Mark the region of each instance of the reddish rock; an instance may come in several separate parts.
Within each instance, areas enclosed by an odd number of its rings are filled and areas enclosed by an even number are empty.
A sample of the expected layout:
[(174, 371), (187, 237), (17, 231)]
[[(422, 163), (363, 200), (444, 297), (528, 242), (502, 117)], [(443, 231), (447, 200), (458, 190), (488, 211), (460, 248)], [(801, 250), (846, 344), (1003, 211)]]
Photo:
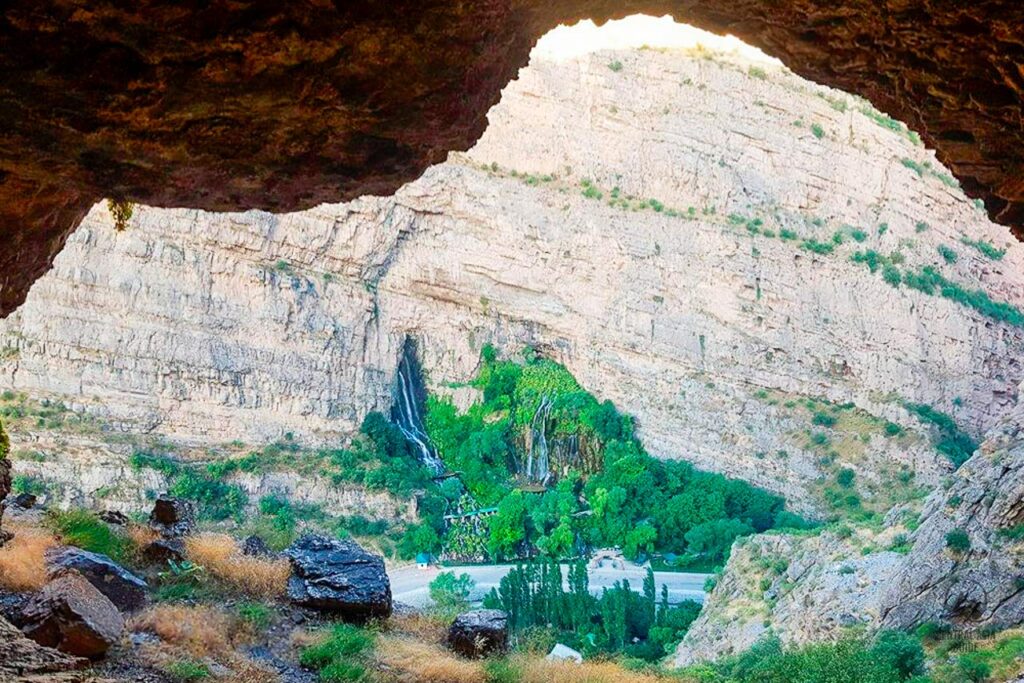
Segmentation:
[(454, 150), (465, 150), (483, 133), (486, 112), (526, 60), (537, 38), (556, 25), (592, 17), (599, 22), (635, 13), (666, 14), (713, 31), (731, 33), (779, 58), (803, 77), (860, 94), (919, 132), (960, 179), (969, 195), (983, 198), (992, 217), (1019, 230), (1024, 223), (1024, 131), (1022, 121), (1024, 4), (1013, 0), (971, 3), (858, 0), (564, 0), (557, 2), (490, 0), (468, 3), (432, 0), (355, 3), (214, 2), (185, 4), (140, 0), (128, 4), (102, 0), (11, 0), (0, 21), (0, 252), (0, 316), (17, 307), (91, 204), (106, 196), (160, 206), (288, 211), (362, 195), (390, 193)]
[(46, 647), (50, 647), (75, 656), (93, 658), (100, 657), (120, 638), (125, 626), (124, 620), (113, 603), (77, 572), (65, 570), (48, 583), (29, 603), (22, 611), (22, 630), (29, 638)]
[(15, 681), (25, 683), (38, 681), (51, 683), (79, 681), (84, 679), (84, 674), (76, 671), (87, 665), (87, 660), (71, 656), (53, 649), (42, 646), (28, 638), (2, 617), (0, 619), (0, 681)]

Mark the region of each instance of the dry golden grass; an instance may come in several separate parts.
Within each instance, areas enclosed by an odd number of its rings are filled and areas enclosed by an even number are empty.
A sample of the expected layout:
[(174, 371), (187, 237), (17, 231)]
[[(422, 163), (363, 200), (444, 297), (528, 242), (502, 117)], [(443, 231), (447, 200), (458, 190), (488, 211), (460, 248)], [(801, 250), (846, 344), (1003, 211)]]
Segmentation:
[(215, 608), (201, 605), (195, 606), (172, 604), (159, 604), (134, 617), (130, 622), (130, 628), (137, 632), (143, 631), (155, 634), (166, 644), (185, 651), (192, 656), (199, 658), (217, 655), (223, 655), (231, 651), (231, 636), (236, 627), (233, 621), (225, 612)]
[(49, 532), (36, 527), (13, 523), (9, 523), (4, 527), (16, 534), (12, 540), (0, 549), (0, 587), (17, 592), (37, 590), (46, 583), (47, 575), (44, 556), (47, 549), (57, 545), (57, 539)]
[(402, 614), (394, 614), (387, 623), (389, 629), (398, 634), (406, 635), (423, 642), (434, 644), (440, 644), (446, 636), (448, 623), (441, 618), (417, 612)]
[(290, 571), (290, 563), (285, 559), (275, 559), (251, 557), (243, 555), (236, 542), (226, 534), (205, 533), (186, 538), (186, 552), (192, 562), (203, 567), (208, 574), (224, 582), (234, 589), (255, 597), (270, 598), (282, 595), (285, 591)]
[(485, 683), (487, 678), (484, 668), (480, 662), (461, 659), (437, 645), (427, 643), (404, 637), (390, 635), (379, 638), (375, 654), (378, 662), (403, 683)]
[(657, 675), (631, 671), (612, 661), (585, 661), (581, 663), (566, 661), (548, 661), (543, 658), (513, 658), (513, 662), (521, 674), (520, 683), (665, 683), (666, 679)]

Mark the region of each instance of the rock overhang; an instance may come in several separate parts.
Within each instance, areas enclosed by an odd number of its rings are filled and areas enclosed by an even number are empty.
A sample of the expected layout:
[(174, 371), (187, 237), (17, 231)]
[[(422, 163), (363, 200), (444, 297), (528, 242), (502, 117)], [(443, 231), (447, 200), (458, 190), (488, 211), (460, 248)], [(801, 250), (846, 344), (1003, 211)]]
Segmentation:
[(635, 13), (666, 14), (712, 31), (731, 33), (776, 57), (804, 77), (862, 95), (915, 130), (956, 175), (969, 195), (983, 200), (990, 215), (1020, 235), (1024, 221), (1024, 131), (1021, 127), (1024, 6), (1009, 1), (966, 6), (932, 2), (789, 0), (769, 5), (751, 0), (652, 0), (548, 2), (501, 0), (462, 4), (439, 0), (411, 3), (210, 3), (197, 7), (145, 0), (127, 9), (113, 2), (15, 0), (6, 7), (0, 26), (4, 47), (0, 57), (0, 235), (0, 316), (15, 310), (92, 204), (106, 196), (159, 206), (290, 211), (367, 194), (389, 194), (453, 150), (467, 150), (485, 130), (487, 112), (528, 57), (535, 40), (556, 25), (589, 18), (601, 22)]

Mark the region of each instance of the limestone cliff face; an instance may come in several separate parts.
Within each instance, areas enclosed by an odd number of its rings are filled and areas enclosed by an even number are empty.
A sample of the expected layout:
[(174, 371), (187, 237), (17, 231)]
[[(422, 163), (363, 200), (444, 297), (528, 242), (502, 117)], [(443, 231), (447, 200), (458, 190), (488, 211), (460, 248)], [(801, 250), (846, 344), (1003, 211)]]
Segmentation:
[[(1024, 252), (1013, 246), (997, 261), (960, 242), (962, 237), (1006, 247), (1010, 237), (949, 184), (931, 155), (857, 101), (770, 66), (753, 68), (722, 55), (640, 50), (533, 64), (507, 89), (485, 136), (469, 155), (457, 155), (389, 198), (368, 198), (287, 215), (140, 209), (125, 233), (114, 233), (105, 207), (94, 208), (22, 308), (2, 325), (0, 386), (54, 398), (97, 415), (115, 429), (150, 432), (197, 443), (271, 440), (289, 432), (305, 442), (332, 442), (348, 437), (366, 411), (388, 407), (397, 359), (406, 335), (417, 337), (429, 381), (436, 389), (472, 376), (481, 344), (490, 341), (509, 354), (529, 343), (567, 365), (585, 387), (637, 417), (646, 446), (659, 457), (680, 458), (783, 492), (804, 508), (815, 508), (829, 467), (851, 466), (866, 499), (884, 497), (896, 480), (932, 486), (949, 468), (929, 444), (929, 431), (900, 407), (902, 399), (936, 406), (977, 437), (1015, 400), (1023, 331), (954, 301), (893, 285), (849, 257), (858, 249), (900, 254), (905, 270), (932, 265), (950, 279), (1015, 306), (1024, 303)], [(844, 423), (820, 429), (800, 401), (807, 397), (857, 406)], [(906, 436), (886, 438), (881, 419), (904, 424)], [(835, 448), (822, 450), (808, 436), (821, 429)], [(804, 243), (832, 243), (831, 254), (800, 247)], [(953, 264), (940, 257), (939, 246), (956, 252)]]

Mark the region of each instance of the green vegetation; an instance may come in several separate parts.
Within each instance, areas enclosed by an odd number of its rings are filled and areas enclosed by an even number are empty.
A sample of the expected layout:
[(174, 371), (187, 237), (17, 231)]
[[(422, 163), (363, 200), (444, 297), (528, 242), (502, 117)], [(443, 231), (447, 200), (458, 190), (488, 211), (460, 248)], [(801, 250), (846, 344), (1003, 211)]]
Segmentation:
[(963, 235), (960, 240), (963, 244), (970, 246), (978, 251), (988, 258), (994, 260), (1000, 260), (1005, 256), (1006, 248), (1000, 249), (996, 247), (989, 242), (981, 240), (973, 240)]
[(26, 475), (15, 475), (12, 480), (12, 492), (15, 494), (30, 494), (38, 496), (47, 493), (48, 489), (46, 482), (37, 477)]
[(936, 170), (930, 161), (918, 162), (908, 158), (903, 158), (900, 163), (905, 167), (915, 172), (918, 176), (923, 178), (928, 176), (936, 178), (945, 185), (952, 188), (959, 188), (959, 182), (952, 176), (942, 171)]
[(877, 110), (869, 103), (865, 102), (858, 110), (864, 115), (878, 125), (886, 129), (896, 133), (904, 137), (917, 146), (923, 146), (919, 136), (916, 132), (910, 130), (902, 123)]
[(174, 660), (163, 665), (164, 672), (172, 679), (181, 683), (189, 683), (206, 679), (211, 676), (210, 670), (206, 664), (192, 660)]
[(164, 454), (156, 454), (144, 451), (137, 451), (129, 458), (133, 470), (148, 469), (159, 471), (168, 478), (168, 493), (173, 496), (195, 501), (199, 504), (200, 515), (204, 518), (214, 520), (222, 520), (230, 518), (241, 520), (247, 501), (246, 493), (237, 485), (225, 483), (220, 479), (227, 474), (232, 462), (218, 463), (204, 467), (179, 462)]
[(272, 621), (273, 612), (270, 606), (264, 603), (258, 602), (241, 602), (235, 608), (240, 619), (252, 629), (257, 632), (264, 631), (269, 627)]
[(72, 545), (90, 551), (106, 555), (116, 561), (123, 562), (131, 547), (131, 543), (127, 538), (116, 533), (93, 512), (81, 509), (73, 509), (66, 511), (53, 510), (47, 513), (46, 525), (68, 545)]
[(748, 75), (754, 78), (761, 80), (767, 80), (767, 72), (763, 68), (755, 66), (751, 66), (747, 71)]
[[(773, 528), (783, 509), (782, 499), (745, 483), (697, 470), (684, 461), (663, 461), (648, 455), (634, 434), (632, 419), (620, 414), (609, 401), (601, 402), (581, 388), (566, 368), (526, 350), (523, 363), (498, 360), (492, 347), (483, 349), (481, 370), (472, 384), (482, 391), (483, 400), (461, 415), (449, 400), (430, 397), (427, 408), (426, 429), (449, 471), (457, 472), (477, 507), (494, 510), (491, 516), (479, 520), (487, 526), (482, 533), (470, 528), (464, 535), (487, 545), (473, 550), (495, 560), (528, 556), (535, 550), (549, 557), (572, 557), (588, 547), (620, 546), (631, 559), (657, 549), (681, 554), (683, 563), (721, 564), (736, 537)], [(553, 470), (566, 472), (551, 488), (531, 484), (529, 444), (544, 438)], [(462, 541), (449, 532), (445, 547)]]
[(949, 247), (945, 245), (939, 245), (937, 248), (939, 254), (947, 264), (954, 264), (957, 260), (957, 253)]
[(339, 623), (326, 633), (323, 640), (302, 650), (299, 660), (302, 666), (317, 671), (321, 682), (328, 683), (337, 683), (367, 681), (372, 679), (368, 670), (375, 643), (375, 636), (370, 632), (352, 625)]
[(908, 270), (900, 271), (896, 266), (897, 261), (902, 262), (902, 258), (897, 259), (898, 251), (886, 257), (873, 250), (854, 252), (850, 257), (853, 262), (866, 264), (872, 273), (883, 267), (883, 279), (892, 286), (897, 287), (903, 285), (929, 295), (942, 297), (973, 309), (986, 316), (1001, 322), (1024, 328), (1024, 312), (1011, 304), (994, 301), (985, 291), (978, 289), (969, 289), (948, 279), (931, 266), (925, 266), (916, 272)]
[(952, 417), (925, 404), (905, 402), (904, 407), (922, 420), (934, 426), (938, 432), (938, 437), (936, 441), (936, 449), (948, 458), (957, 468), (970, 457), (979, 445), (970, 436), (961, 430)]
[(828, 242), (821, 242), (813, 238), (802, 240), (799, 247), (813, 253), (821, 255), (830, 255), (834, 250), (835, 244)]
[(464, 573), (456, 576), (454, 572), (441, 572), (429, 585), (429, 595), (434, 604), (434, 611), (449, 621), (469, 607), (469, 599), (475, 583), (470, 576)]
[(919, 641), (903, 632), (882, 631), (872, 640), (852, 634), (834, 643), (816, 644), (798, 648), (784, 648), (776, 636), (767, 636), (742, 654), (724, 659), (716, 663), (691, 667), (682, 671), (683, 676), (689, 674), (703, 683), (788, 683), (792, 681), (803, 683), (899, 683), (924, 673), (925, 653)]
[(969, 535), (963, 529), (955, 529), (948, 532), (945, 537), (946, 545), (952, 551), (958, 553), (964, 553), (971, 549), (971, 543)]
[(134, 212), (135, 204), (127, 200), (120, 199), (108, 199), (106, 204), (114, 222), (114, 228), (116, 232), (123, 232), (127, 227), (128, 223), (132, 217)]
[(545, 628), (554, 630), (558, 639), (587, 655), (623, 653), (628, 656), (651, 661), (659, 660), (674, 649), (700, 611), (700, 605), (690, 600), (671, 607), (664, 585), (659, 600), (652, 570), (648, 569), (640, 594), (633, 591), (626, 580), (604, 590), (598, 598), (590, 594), (585, 563), (581, 560), (570, 564), (567, 577), (568, 589), (563, 586), (563, 574), (555, 561), (533, 563), (518, 566), (502, 579), (498, 588), (491, 591), (483, 602), (486, 607), (505, 610), (509, 615), (509, 627), (514, 634), (522, 634), (530, 629)]
[(816, 123), (815, 123), (810, 126), (811, 131), (815, 138), (820, 139), (824, 138), (825, 132), (822, 126)]
[(0, 460), (7, 459), (9, 458), (10, 450), (10, 445), (9, 438), (4, 428), (2, 420), (0, 420)]
[(618, 60), (614, 60), (607, 65), (610, 70), (614, 72), (619, 72), (622, 70), (623, 66), (622, 62)]

